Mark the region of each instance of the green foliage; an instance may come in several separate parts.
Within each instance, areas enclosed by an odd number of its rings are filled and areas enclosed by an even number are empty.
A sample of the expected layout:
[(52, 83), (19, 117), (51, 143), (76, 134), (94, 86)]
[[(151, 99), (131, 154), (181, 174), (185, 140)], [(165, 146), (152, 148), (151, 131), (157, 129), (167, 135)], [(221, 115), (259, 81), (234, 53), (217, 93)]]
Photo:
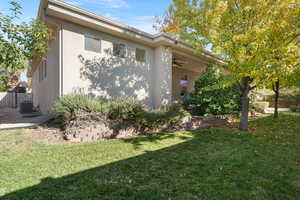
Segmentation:
[(132, 98), (128, 97), (121, 97), (119, 98), (118, 98), (106, 101), (107, 109), (108, 107), (108, 112), (107, 114), (110, 119), (118, 119), (131, 121), (135, 121), (135, 119), (139, 114), (140, 113), (144, 111), (142, 104), (139, 103)]
[(178, 104), (171, 104), (166, 106), (163, 110), (159, 111), (149, 111), (144, 108), (144, 106), (133, 99), (129, 97), (122, 97), (114, 99), (108, 100), (104, 100), (93, 98), (87, 96), (75, 94), (66, 95), (56, 101), (53, 107), (53, 111), (56, 118), (62, 119), (64, 121), (68, 121), (72, 114), (76, 110), (84, 110), (90, 112), (95, 112), (95, 114), (100, 114), (109, 119), (114, 120), (120, 120), (124, 121), (129, 122), (143, 130), (157, 128), (165, 125), (169, 127), (170, 126), (178, 125), (183, 117), (188, 115), (188, 112), (184, 110), (182, 106)]
[(240, 130), (248, 130), (248, 112), (249, 104), (248, 93), (255, 87), (270, 85), (280, 79), (280, 85), (295, 83), (299, 78), (300, 70), (299, 66), (300, 56), (299, 35), (300, 19), (300, 11), (299, 0), (227, 0), (173, 0), (173, 1), (162, 23), (161, 30), (177, 34), (184, 40), (190, 43), (197, 51), (202, 52), (208, 47), (216, 54), (223, 58), (227, 68), (230, 72), (233, 80), (238, 83), (243, 97), (241, 102), (243, 103), (240, 121)]
[(146, 111), (142, 112), (136, 119), (137, 124), (139, 125), (141, 129), (151, 129), (163, 126), (166, 126), (166, 128), (171, 127), (178, 125), (181, 121), (183, 117), (188, 116), (189, 116), (189, 113), (184, 109), (182, 105), (173, 103), (175, 104), (172, 104), (168, 105), (163, 109), (165, 110), (157, 111), (150, 111), (152, 112)]
[(0, 13), (0, 71), (6, 72), (6, 76), (11, 76), (17, 72), (24, 70), (28, 66), (28, 62), (39, 57), (43, 54), (47, 52), (48, 48), (48, 41), (52, 39), (52, 35), (50, 30), (44, 22), (38, 20), (34, 20), (28, 23), (23, 22), (21, 23), (16, 23), (16, 21), (20, 19), (22, 13), (21, 12), (22, 7), (15, 1), (10, 1), (10, 13), (6, 15)]
[(290, 109), (292, 112), (300, 112), (300, 106), (291, 106)]
[(62, 97), (57, 101), (54, 103), (53, 110), (55, 117), (58, 118), (65, 120), (69, 118), (74, 111), (78, 109), (84, 110), (90, 112), (107, 112), (107, 108), (103, 103), (102, 101), (91, 98), (87, 96), (71, 94), (72, 95), (66, 95)]
[(202, 115), (209, 114), (219, 115), (222, 114), (235, 114), (239, 113), (240, 109), (240, 92), (238, 88), (234, 86), (231, 86), (223, 88), (218, 86), (223, 83), (226, 77), (219, 72), (215, 67), (211, 66), (207, 68), (206, 72), (204, 72), (202, 76), (197, 79), (195, 83), (195, 91), (192, 95), (191, 94), (192, 98), (191, 102), (187, 102), (187, 104), (192, 104), (195, 108), (195, 112)]
[(9, 77), (3, 73), (0, 73), (0, 92), (3, 92), (8, 90)]

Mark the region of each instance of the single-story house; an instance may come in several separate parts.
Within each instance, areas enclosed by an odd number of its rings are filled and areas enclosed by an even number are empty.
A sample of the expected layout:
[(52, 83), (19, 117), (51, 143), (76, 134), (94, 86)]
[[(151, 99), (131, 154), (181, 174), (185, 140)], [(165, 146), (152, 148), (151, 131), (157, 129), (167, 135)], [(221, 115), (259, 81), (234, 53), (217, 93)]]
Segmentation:
[(64, 95), (74, 93), (86, 94), (106, 98), (121, 96), (131, 96), (154, 109), (181, 97), (181, 82), (183, 78), (187, 91), (193, 91), (195, 78), (199, 77), (209, 63), (215, 62), (222, 63), (217, 57), (208, 52), (196, 53), (189, 44), (165, 33), (161, 33), (153, 35), (119, 23), (75, 6), (60, 0), (41, 0), (37, 19), (43, 20), (52, 29), (54, 38), (50, 43), (50, 49), (43, 59), (33, 61), (28, 72), (28, 76), (32, 77), (33, 106), (39, 107), (42, 113), (49, 113), (55, 100)]

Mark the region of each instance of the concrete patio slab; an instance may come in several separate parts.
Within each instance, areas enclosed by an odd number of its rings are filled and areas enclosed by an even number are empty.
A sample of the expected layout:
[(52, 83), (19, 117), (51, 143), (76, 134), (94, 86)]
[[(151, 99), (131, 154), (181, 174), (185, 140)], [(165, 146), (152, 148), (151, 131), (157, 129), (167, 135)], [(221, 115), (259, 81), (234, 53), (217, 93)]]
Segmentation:
[(8, 108), (0, 108), (0, 131), (3, 130), (17, 129), (24, 128), (35, 128), (53, 118), (51, 115), (34, 115), (30, 114), (24, 115), (21, 114), (18, 109)]

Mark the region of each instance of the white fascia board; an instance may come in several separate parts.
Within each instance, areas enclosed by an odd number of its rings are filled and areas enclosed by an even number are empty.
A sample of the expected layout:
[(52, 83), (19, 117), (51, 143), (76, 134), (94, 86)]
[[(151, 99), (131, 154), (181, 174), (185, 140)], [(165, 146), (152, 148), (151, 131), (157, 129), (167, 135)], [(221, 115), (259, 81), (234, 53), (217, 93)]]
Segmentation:
[(137, 41), (143, 43), (152, 47), (157, 47), (162, 45), (171, 47), (176, 49), (195, 54), (199, 57), (222, 64), (225, 63), (220, 59), (210, 53), (205, 51), (201, 53), (195, 53), (195, 49), (190, 45), (183, 41), (169, 34), (164, 33), (160, 33), (153, 35), (125, 25), (118, 23), (114, 21), (93, 13), (77, 7), (63, 1), (59, 0), (42, 0), (43, 5), (46, 6), (46, 14), (51, 16), (60, 18), (64, 20), (70, 21), (76, 24), (79, 24), (83, 26), (89, 27), (96, 30), (111, 34), (124, 39), (132, 40)]

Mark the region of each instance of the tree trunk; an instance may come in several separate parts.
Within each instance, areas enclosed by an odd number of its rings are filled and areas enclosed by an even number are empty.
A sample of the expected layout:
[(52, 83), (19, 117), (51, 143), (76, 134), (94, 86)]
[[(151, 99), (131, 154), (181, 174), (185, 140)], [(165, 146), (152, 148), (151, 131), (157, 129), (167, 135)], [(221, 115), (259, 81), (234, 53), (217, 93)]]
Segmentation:
[(274, 107), (274, 119), (277, 119), (278, 117), (278, 112), (279, 96), (279, 88), (280, 84), (278, 79), (275, 83), (275, 85), (273, 85), (273, 91), (275, 92)]
[(249, 103), (250, 101), (249, 97), (249, 93), (253, 88), (250, 87), (250, 82), (251, 84), (252, 80), (250, 77), (243, 77), (240, 85), (240, 89), (242, 93), (241, 102), (242, 100), (242, 109), (239, 128), (242, 131), (246, 131), (248, 130), (248, 126), (249, 110)]

